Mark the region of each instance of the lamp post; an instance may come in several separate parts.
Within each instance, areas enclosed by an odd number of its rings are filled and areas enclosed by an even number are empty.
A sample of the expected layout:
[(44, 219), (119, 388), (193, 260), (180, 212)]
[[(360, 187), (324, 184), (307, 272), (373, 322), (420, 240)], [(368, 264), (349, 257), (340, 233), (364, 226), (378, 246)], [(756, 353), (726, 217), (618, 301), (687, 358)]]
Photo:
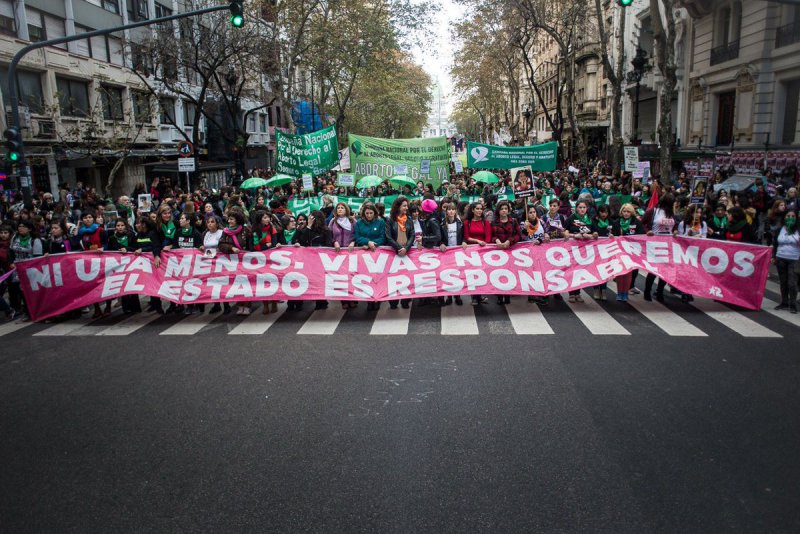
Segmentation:
[(524, 144), (527, 145), (528, 141), (529, 129), (529, 120), (531, 116), (531, 113), (530, 106), (526, 106), (526, 108), (524, 112), (523, 111), (523, 116), (525, 119), (525, 140)]
[(647, 52), (639, 47), (637, 47), (635, 56), (631, 63), (634, 69), (626, 74), (627, 81), (635, 84), (634, 117), (634, 140), (638, 140), (639, 112), (640, 84), (645, 71), (645, 67), (647, 63)]
[(226, 82), (229, 86), (230, 98), (230, 105), (229, 109), (231, 113), (233, 134), (233, 156), (236, 176), (234, 182), (244, 179), (243, 169), (241, 164), (242, 160), (241, 147), (238, 146), (238, 104), (236, 96), (236, 87), (238, 79), (234, 67), (230, 66), (225, 77)]

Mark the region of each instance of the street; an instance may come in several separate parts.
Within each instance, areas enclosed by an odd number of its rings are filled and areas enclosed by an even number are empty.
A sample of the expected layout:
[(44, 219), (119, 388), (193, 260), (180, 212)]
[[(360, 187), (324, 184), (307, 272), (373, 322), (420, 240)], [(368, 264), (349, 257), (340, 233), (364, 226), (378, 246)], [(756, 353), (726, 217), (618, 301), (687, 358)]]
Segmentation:
[[(35, 335), (55, 326), (36, 323), (1, 337), (0, 452), (5, 460), (0, 509), (3, 531), (158, 532), (418, 531), (423, 532), (507, 531), (624, 532), (796, 531), (800, 527), (797, 445), (800, 439), (796, 324), (764, 312), (737, 311), (727, 318), (737, 324), (742, 316), (763, 329), (760, 336), (737, 333), (708, 314), (669, 296), (662, 312), (686, 319), (704, 335), (669, 335), (642, 314), (617, 302), (589, 303), (622, 325), (629, 335), (595, 335), (599, 319), (580, 318), (565, 302), (553, 302), (542, 313), (553, 334), (517, 335), (507, 313), (492, 300), (482, 307), (411, 307), (408, 335), (369, 335), (375, 323), (363, 306), (345, 313), (331, 335), (304, 334), (312, 311), (280, 315), (263, 335), (228, 335), (243, 322), (239, 316), (219, 316), (192, 335), (158, 335), (186, 320), (183, 316), (158, 317), (128, 336), (95, 335), (110, 327), (87, 325), (64, 335)], [(465, 335), (441, 335), (438, 326), (457, 311)], [(478, 327), (479, 335), (468, 335), (470, 314)]]

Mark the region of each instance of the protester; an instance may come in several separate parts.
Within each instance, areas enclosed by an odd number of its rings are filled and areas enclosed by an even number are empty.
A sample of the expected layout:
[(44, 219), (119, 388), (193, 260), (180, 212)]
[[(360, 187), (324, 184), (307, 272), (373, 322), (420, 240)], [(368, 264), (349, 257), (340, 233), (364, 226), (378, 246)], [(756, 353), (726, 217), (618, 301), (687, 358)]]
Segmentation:
[[(387, 244), (392, 247), (399, 256), (405, 256), (408, 252), (409, 248), (414, 244), (414, 226), (410, 220), (408, 215), (409, 203), (407, 198), (403, 196), (398, 196), (393, 202), (390, 210), (390, 214), (385, 225), (385, 232)], [(410, 307), (410, 299), (397, 299), (395, 300), (390, 300), (390, 308), (395, 310), (400, 302), (404, 309)]]
[[(492, 227), (489, 221), (484, 217), (485, 210), (482, 202), (476, 202), (467, 207), (466, 217), (464, 221), (464, 239), (466, 243), (478, 245), (482, 247), (491, 242), (492, 238)], [(482, 295), (473, 295), (471, 300), (473, 306), (487, 303), (488, 299)]]
[(787, 309), (793, 314), (797, 313), (798, 276), (800, 276), (800, 234), (797, 222), (797, 211), (791, 210), (785, 213), (782, 226), (773, 244), (773, 261), (776, 266), (779, 277), (781, 298), (780, 304), (774, 309), (779, 310)]

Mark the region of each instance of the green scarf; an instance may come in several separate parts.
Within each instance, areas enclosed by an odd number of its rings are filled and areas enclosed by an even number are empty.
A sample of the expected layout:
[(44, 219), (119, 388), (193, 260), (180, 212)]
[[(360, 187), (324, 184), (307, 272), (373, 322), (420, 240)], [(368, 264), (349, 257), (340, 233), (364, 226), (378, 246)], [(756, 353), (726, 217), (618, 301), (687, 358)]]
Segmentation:
[(582, 221), (585, 225), (590, 226), (591, 226), (591, 220), (588, 214), (588, 212), (582, 216), (578, 215), (576, 211), (575, 215), (575, 219), (578, 220)]
[(717, 216), (713, 216), (713, 220), (715, 228), (726, 229), (728, 221), (726, 216), (721, 217), (723, 218), (718, 218)]
[(129, 239), (127, 234), (124, 234), (120, 235), (115, 233), (115, 238), (122, 248), (127, 248), (129, 244)]
[(295, 230), (285, 230), (283, 231), (285, 239), (287, 244), (290, 244), (296, 232), (296, 228)]
[(624, 219), (626, 218), (620, 218), (620, 222), (619, 222), (622, 235), (623, 234), (628, 234), (632, 222), (632, 218)]
[(166, 224), (162, 224), (162, 230), (166, 238), (173, 239), (176, 232), (176, 228), (173, 221), (170, 221)]
[(181, 235), (185, 237), (191, 236), (193, 232), (193, 228), (189, 227), (190, 228), (181, 228)]
[(599, 218), (596, 220), (597, 226), (600, 229), (604, 229), (608, 227), (610, 222), (608, 218), (604, 220)]
[(29, 234), (28, 236), (19, 236), (18, 240), (21, 246), (25, 248), (31, 247), (30, 246), (32, 239), (32, 235)]

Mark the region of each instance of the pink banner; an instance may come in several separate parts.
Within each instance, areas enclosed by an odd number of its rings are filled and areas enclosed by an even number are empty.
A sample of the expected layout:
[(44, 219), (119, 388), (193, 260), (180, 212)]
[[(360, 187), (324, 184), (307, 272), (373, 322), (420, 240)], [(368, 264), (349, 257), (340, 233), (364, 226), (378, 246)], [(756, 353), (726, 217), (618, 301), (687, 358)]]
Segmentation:
[(548, 295), (597, 285), (635, 269), (656, 274), (681, 291), (753, 309), (760, 309), (771, 253), (769, 247), (687, 238), (631, 236), (590, 241), (557, 241), (537, 246), (526, 242), (505, 250), (494, 246), (451, 247), (445, 252), (428, 249), (414, 250), (401, 257), (388, 247), (373, 252), (290, 247), (209, 258), (194, 250), (163, 252), (158, 269), (149, 255), (139, 256), (114, 252), (83, 252), (37, 258), (17, 265), (31, 317), (36, 320), (127, 294), (149, 295), (184, 304), (227, 301), (302, 300), (324, 299), (343, 300), (385, 300), (403, 298), (474, 294)]

